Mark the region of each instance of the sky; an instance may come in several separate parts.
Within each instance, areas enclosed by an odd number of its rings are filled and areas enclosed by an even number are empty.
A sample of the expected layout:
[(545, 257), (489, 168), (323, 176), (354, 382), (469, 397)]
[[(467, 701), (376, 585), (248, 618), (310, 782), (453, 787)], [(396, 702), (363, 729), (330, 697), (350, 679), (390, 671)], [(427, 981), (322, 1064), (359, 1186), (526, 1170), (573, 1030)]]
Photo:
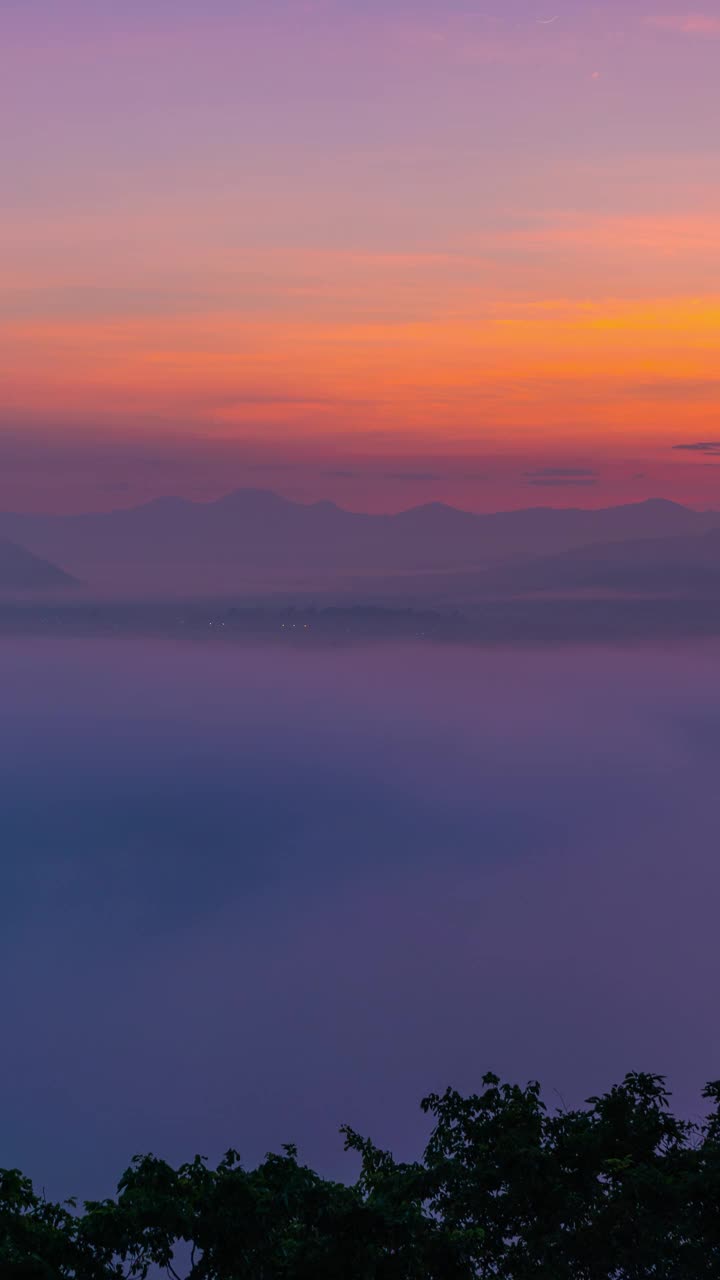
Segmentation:
[(528, 475), (546, 470), (542, 499), (553, 505), (603, 505), (661, 495), (709, 508), (720, 504), (720, 153), (720, 3), (685, 9), (678, 0), (465, 0), (204, 0), (112, 0), (4, 0), (0, 14), (3, 193), (0, 232), (0, 507), (29, 510), (103, 509), (171, 493), (207, 500), (239, 485), (256, 484), (306, 501), (326, 496), (355, 509), (392, 510), (437, 498), (480, 511), (537, 504)]

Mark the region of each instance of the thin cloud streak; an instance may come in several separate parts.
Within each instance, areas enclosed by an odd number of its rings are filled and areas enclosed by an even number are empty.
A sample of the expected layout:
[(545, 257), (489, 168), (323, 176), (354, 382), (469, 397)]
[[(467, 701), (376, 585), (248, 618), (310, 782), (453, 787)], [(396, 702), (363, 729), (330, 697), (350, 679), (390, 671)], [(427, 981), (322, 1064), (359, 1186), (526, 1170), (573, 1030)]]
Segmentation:
[(525, 477), (533, 479), (564, 479), (597, 478), (597, 472), (588, 468), (554, 467), (547, 467), (531, 471), (525, 473)]
[(720, 455), (720, 441), (706, 441), (704, 442), (695, 442), (678, 444), (673, 446), (673, 451), (683, 451), (708, 455)]
[(720, 18), (709, 14), (701, 13), (694, 14), (652, 15), (646, 19), (648, 25), (664, 31), (681, 33), (693, 36), (720, 37)]

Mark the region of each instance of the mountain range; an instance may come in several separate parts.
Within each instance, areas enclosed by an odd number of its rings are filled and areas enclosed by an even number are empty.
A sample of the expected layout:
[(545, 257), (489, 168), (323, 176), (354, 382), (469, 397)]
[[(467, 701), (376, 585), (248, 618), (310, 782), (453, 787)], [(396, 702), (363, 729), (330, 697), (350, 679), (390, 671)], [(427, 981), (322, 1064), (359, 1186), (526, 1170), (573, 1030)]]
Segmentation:
[(65, 572), (96, 590), (170, 594), (230, 592), (263, 587), (314, 587), (352, 577), (472, 573), (479, 588), (522, 591), (583, 584), (601, 565), (617, 574), (634, 567), (647, 574), (671, 562), (679, 573), (684, 562), (720, 560), (720, 512), (696, 511), (662, 498), (597, 510), (538, 508), (488, 514), (472, 514), (435, 502), (390, 515), (372, 515), (347, 511), (330, 502), (296, 503), (264, 490), (240, 489), (210, 503), (164, 497), (139, 506), (102, 513), (55, 515), (0, 513), (0, 536), (20, 544), (30, 555), (62, 565)]
[(698, 535), (641, 539), (587, 545), (550, 556), (541, 556), (489, 570), (482, 577), (484, 594), (534, 594), (540, 592), (562, 594), (585, 592), (683, 596), (698, 594), (720, 594), (720, 526)]
[(8, 539), (0, 539), (0, 590), (9, 594), (28, 591), (52, 591), (73, 586), (76, 580), (53, 563), (36, 555)]

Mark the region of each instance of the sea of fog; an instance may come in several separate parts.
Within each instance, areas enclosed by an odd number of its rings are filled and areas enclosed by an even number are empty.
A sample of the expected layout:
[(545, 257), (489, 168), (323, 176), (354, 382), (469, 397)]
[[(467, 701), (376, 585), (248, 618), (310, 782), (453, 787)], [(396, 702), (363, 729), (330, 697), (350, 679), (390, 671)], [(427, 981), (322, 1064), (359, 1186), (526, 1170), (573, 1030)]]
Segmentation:
[(410, 644), (299, 651), (133, 639), (24, 640), (1, 640), (0, 1092), (4, 1101), (0, 1165), (20, 1165), (52, 1194), (104, 1195), (134, 1152), (152, 1150), (174, 1160), (237, 1146), (249, 1163), (288, 1140), (325, 1173), (353, 1174), (336, 1129), (346, 1121), (406, 1156), (417, 1153), (425, 1132), (417, 1101), (448, 1084), (471, 1091), (490, 1068), (514, 1079), (540, 1078), (551, 1102), (576, 1103), (633, 1069), (667, 1072), (681, 1108), (696, 1112), (703, 1080), (720, 1075), (720, 1034), (717, 1016), (719, 860), (720, 648), (506, 651)]

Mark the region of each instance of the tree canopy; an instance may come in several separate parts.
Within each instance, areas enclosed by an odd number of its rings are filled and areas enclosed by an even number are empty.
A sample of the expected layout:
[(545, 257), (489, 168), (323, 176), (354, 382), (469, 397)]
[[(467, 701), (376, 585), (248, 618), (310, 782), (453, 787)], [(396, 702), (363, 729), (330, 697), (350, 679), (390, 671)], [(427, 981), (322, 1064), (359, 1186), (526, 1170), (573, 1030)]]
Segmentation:
[(120, 1179), (116, 1196), (102, 1201), (51, 1203), (18, 1170), (0, 1170), (0, 1278), (7, 1280), (144, 1280), (161, 1269), (182, 1280), (631, 1280), (720, 1280), (720, 1081), (709, 1084), (703, 1093), (708, 1114), (699, 1122), (673, 1115), (664, 1078), (632, 1072), (618, 1085), (577, 1110), (547, 1108), (537, 1082), (520, 1087), (486, 1074), (480, 1093), (465, 1097), (452, 1090), (429, 1096), (421, 1104), (434, 1125), (422, 1160), (403, 1164), (349, 1127), (342, 1128), (346, 1148), (360, 1157), (360, 1174), (352, 1184), (329, 1181), (299, 1162), (297, 1150), (288, 1145), (253, 1169), (244, 1169), (237, 1151), (230, 1150), (214, 1168), (201, 1156), (176, 1168), (153, 1155), (137, 1156)]

